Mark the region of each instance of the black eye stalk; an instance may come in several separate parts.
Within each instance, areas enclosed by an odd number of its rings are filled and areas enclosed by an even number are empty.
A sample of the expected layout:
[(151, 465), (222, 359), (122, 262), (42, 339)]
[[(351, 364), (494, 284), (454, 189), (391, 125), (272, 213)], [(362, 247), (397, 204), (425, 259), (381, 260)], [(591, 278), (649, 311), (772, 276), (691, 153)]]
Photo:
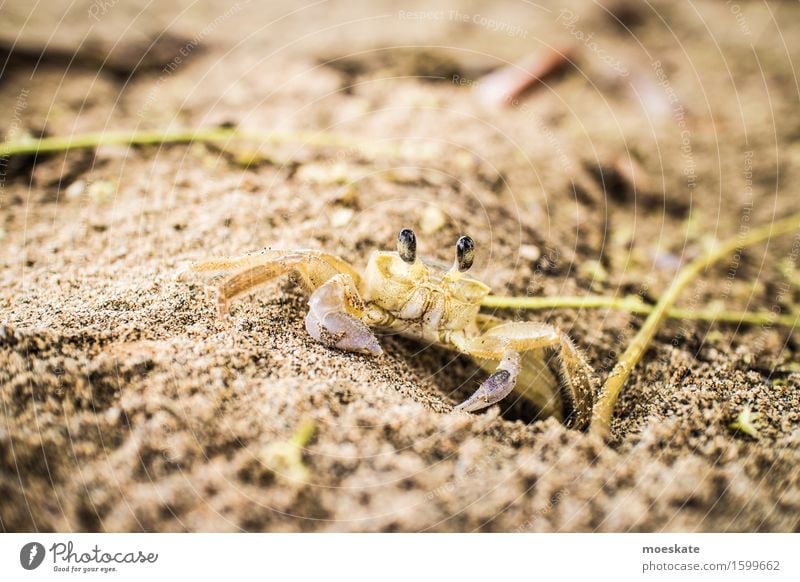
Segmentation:
[(414, 233), (411, 229), (405, 228), (399, 231), (397, 245), (398, 253), (403, 261), (409, 264), (413, 264), (416, 260), (416, 254), (417, 248), (416, 237)]
[(456, 260), (459, 272), (464, 272), (470, 269), (474, 261), (474, 249), (475, 245), (473, 240), (471, 237), (464, 235), (459, 238), (456, 244)]

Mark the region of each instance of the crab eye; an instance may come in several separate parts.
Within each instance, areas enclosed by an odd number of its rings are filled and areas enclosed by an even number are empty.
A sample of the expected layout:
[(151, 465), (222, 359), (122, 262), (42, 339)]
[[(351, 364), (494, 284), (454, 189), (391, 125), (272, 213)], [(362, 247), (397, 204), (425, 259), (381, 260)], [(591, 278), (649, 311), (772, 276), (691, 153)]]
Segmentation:
[(456, 260), (459, 272), (464, 272), (470, 269), (474, 261), (474, 242), (471, 237), (464, 235), (459, 238), (456, 244)]
[(402, 260), (407, 263), (412, 264), (416, 261), (416, 238), (414, 233), (411, 229), (405, 228), (399, 231), (397, 245), (398, 253)]

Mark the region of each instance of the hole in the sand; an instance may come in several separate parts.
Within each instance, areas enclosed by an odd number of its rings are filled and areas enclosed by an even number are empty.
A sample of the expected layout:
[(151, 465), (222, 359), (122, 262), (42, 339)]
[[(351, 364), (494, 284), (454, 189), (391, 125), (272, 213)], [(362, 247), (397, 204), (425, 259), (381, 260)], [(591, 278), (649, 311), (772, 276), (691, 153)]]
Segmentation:
[[(396, 336), (390, 340), (399, 354), (418, 375), (429, 379), (443, 400), (454, 405), (467, 399), (489, 375), (467, 356), (461, 355), (438, 345), (424, 345), (417, 340)], [(512, 394), (500, 403), (500, 414), (504, 419), (514, 421), (518, 420), (528, 423), (541, 419), (539, 410), (525, 398)], [(385, 348), (388, 343), (385, 337), (382, 341)]]

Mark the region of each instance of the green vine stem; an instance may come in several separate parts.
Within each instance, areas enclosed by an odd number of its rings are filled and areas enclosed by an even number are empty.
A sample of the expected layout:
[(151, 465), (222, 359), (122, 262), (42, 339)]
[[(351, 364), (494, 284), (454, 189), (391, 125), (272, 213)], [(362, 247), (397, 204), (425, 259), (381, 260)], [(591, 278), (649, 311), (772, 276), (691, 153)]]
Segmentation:
[(207, 129), (167, 131), (161, 130), (127, 131), (114, 131), (35, 139), (22, 139), (15, 141), (0, 143), (0, 158), (13, 156), (61, 152), (77, 149), (88, 149), (108, 145), (148, 145), (250, 141), (262, 143), (295, 143), (319, 147), (344, 147), (356, 149), (363, 153), (371, 154), (414, 155), (414, 150), (410, 149), (406, 152), (400, 148), (385, 145), (377, 142), (323, 132), (303, 131), (268, 132), (250, 131), (243, 131), (231, 128), (209, 128)]
[(800, 214), (796, 214), (769, 224), (753, 229), (743, 236), (737, 236), (722, 243), (704, 255), (694, 260), (681, 270), (661, 298), (653, 308), (643, 325), (610, 374), (602, 388), (598, 399), (594, 407), (590, 429), (604, 435), (608, 434), (614, 407), (620, 393), (632, 370), (641, 359), (648, 348), (660, 325), (667, 316), (669, 310), (685, 287), (698, 275), (712, 265), (735, 251), (758, 243), (780, 235), (788, 234), (800, 228)]
[(233, 129), (210, 129), (206, 130), (180, 131), (169, 132), (161, 131), (121, 132), (107, 132), (37, 139), (24, 139), (0, 144), (0, 157), (60, 152), (76, 149), (84, 149), (93, 148), (105, 145), (152, 145), (178, 143), (205, 142), (223, 141), (231, 139), (235, 133)]
[[(656, 307), (646, 303), (634, 296), (623, 297), (595, 296), (512, 297), (488, 295), (482, 303), (482, 307), (533, 310), (564, 309), (611, 309), (637, 314), (650, 314)], [(774, 325), (790, 328), (797, 326), (800, 321), (800, 315), (779, 315), (769, 311), (747, 312), (715, 309), (699, 310), (691, 310), (676, 308), (669, 308), (666, 313), (667, 317), (675, 319), (707, 321), (721, 323), (759, 325)]]

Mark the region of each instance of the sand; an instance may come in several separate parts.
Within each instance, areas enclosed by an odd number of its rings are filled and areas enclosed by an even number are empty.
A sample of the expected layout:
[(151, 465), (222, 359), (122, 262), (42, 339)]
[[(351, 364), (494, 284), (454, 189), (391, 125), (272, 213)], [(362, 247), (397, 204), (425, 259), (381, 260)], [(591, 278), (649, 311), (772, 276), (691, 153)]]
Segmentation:
[[(270, 34), (266, 24), (287, 10), (283, 4), (227, 12), (222, 2), (208, 2), (182, 16), (172, 35), (183, 39), (213, 24), (184, 61), (168, 74), (158, 65), (135, 74), (97, 71), (91, 59), (66, 70), (63, 60), (14, 61), (1, 76), (2, 132), (61, 135), (85, 131), (236, 124), (244, 128), (327, 131), (361, 140), (341, 147), (249, 143), (129, 148), (122, 145), (6, 162), (0, 199), (0, 531), (797, 531), (800, 527), (800, 380), (797, 333), (778, 326), (735, 326), (686, 321), (668, 322), (624, 389), (608, 441), (564, 427), (513, 398), (478, 415), (451, 411), (486, 375), (468, 358), (399, 337), (380, 337), (385, 354), (376, 358), (339, 352), (314, 342), (303, 329), (306, 296), (289, 277), (233, 304), (230, 326), (216, 318), (212, 279), (177, 274), (193, 260), (272, 247), (325, 249), (363, 267), (371, 250), (390, 248), (400, 227), (417, 228), (420, 254), (449, 263), (458, 234), (469, 233), (477, 242), (476, 274), (499, 294), (533, 295), (638, 294), (652, 303), (683, 264), (713, 242), (796, 210), (798, 107), (791, 60), (800, 56), (800, 38), (777, 35), (764, 6), (746, 4), (750, 40), (723, 3), (697, 2), (699, 14), (659, 1), (653, 11), (625, 16), (651, 56), (595, 5), (555, 4), (547, 18), (534, 18), (523, 5), (464, 3), (464, 14), (497, 13), (527, 29), (526, 39), (452, 21), (402, 19), (393, 4), (314, 9)], [(789, 311), (798, 305), (798, 240), (790, 236), (750, 250), (711, 270), (681, 298), (681, 306)], [(573, 43), (577, 65), (531, 93), (516, 107), (492, 111), (479, 103), (465, 80), (542, 47), (541, 41)], [(605, 310), (561, 310), (532, 313), (496, 312), (504, 318), (549, 321), (572, 336), (603, 380), (643, 318)], [(132, 18), (120, 6), (101, 16), (109, 26), (86, 29), (84, 6), (55, 31), (64, 47), (75, 34), (103, 41)], [(42, 11), (16, 33), (36, 46), (56, 24)], [(600, 46), (628, 67), (624, 77), (574, 34), (593, 31)], [(746, 407), (757, 413), (757, 439), (729, 427)], [(379, 37), (346, 21), (370, 13), (394, 15), (381, 21)], [(619, 157), (637, 160), (636, 188), (619, 170)], [(140, 21), (140, 31), (158, 29), (177, 9)], [(783, 23), (797, 17), (798, 6), (784, 3), (775, 6)], [(569, 27), (556, 20), (565, 6), (581, 18)], [(300, 446), (290, 442), (305, 426), (314, 434)], [(311, 30), (319, 33), (293, 45), (286, 42)], [(22, 2), (5, 10), (24, 15), (29, 8)], [(757, 42), (761, 67), (754, 61), (749, 42)]]

